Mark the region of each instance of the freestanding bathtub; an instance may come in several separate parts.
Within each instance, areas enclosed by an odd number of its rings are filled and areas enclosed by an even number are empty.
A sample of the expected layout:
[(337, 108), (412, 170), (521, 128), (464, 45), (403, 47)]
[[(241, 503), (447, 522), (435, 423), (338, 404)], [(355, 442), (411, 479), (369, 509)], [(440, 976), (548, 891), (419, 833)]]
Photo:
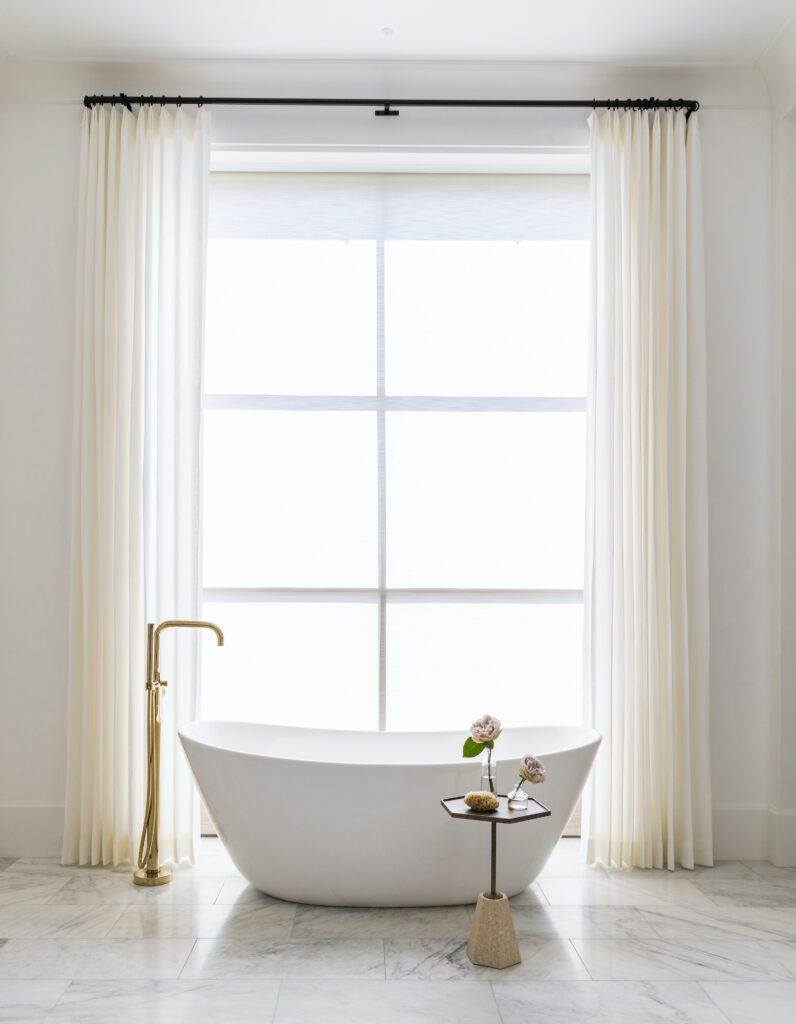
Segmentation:
[[(480, 759), (461, 759), (463, 732), (429, 733), (347, 732), (228, 722), (197, 721), (180, 730), (180, 738), (200, 790), (220, 836), (238, 869), (258, 889), (281, 899), (311, 904), (349, 906), (431, 906), (473, 902), (489, 883), (490, 828), (449, 818), (439, 800), (480, 788)], [(527, 752), (540, 757), (548, 769), (548, 781), (526, 789), (551, 809), (550, 817), (498, 829), (497, 886), (511, 896), (528, 886), (545, 864), (577, 803), (601, 739), (595, 731), (572, 727), (505, 729), (496, 745), (499, 791), (505, 793), (515, 781), (517, 761)]]

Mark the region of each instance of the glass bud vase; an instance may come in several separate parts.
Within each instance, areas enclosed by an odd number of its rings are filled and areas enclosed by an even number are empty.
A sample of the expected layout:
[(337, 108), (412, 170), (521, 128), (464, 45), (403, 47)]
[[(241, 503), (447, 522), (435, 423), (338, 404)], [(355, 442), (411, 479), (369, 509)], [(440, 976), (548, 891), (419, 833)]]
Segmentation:
[[(481, 790), (487, 792), (497, 794), (496, 762), (494, 754), (494, 751), (484, 750), (482, 754), (481, 767)], [(492, 756), (491, 761), (489, 756), (491, 752)]]
[(508, 795), (508, 809), (515, 811), (524, 811), (528, 809), (529, 799), (528, 795), (522, 788), (522, 783), (520, 781)]

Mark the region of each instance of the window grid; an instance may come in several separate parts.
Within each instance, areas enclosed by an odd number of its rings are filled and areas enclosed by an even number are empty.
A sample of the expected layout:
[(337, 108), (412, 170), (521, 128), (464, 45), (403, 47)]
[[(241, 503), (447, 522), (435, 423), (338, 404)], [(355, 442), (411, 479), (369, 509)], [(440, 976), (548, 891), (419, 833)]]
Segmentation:
[(205, 395), (205, 410), (372, 411), (377, 415), (378, 558), (377, 587), (371, 588), (204, 587), (204, 601), (240, 603), (261, 602), (336, 602), (377, 603), (378, 610), (378, 729), (386, 730), (387, 704), (386, 653), (386, 613), (388, 603), (418, 603), (439, 602), (464, 603), (583, 604), (583, 589), (451, 588), (388, 588), (386, 581), (386, 413), (391, 411), (544, 412), (585, 412), (587, 399), (579, 397), (494, 397), (386, 396), (385, 389), (384, 273), (383, 246), (379, 244), (377, 283), (379, 294), (377, 306), (377, 392), (375, 396), (336, 396)]
[(385, 731), (387, 716), (386, 643), (386, 604), (439, 602), (464, 603), (583, 604), (583, 589), (435, 588), (388, 588), (386, 577), (387, 553), (386, 504), (387, 482), (386, 457), (386, 413), (391, 412), (586, 412), (586, 397), (495, 397), (386, 395), (385, 314), (385, 254), (383, 237), (376, 241), (376, 394), (360, 396), (314, 395), (205, 394), (204, 410), (355, 411), (373, 411), (377, 418), (377, 560), (377, 587), (371, 588), (204, 587), (204, 601), (240, 603), (261, 602), (360, 602), (377, 604), (378, 611), (378, 728)]

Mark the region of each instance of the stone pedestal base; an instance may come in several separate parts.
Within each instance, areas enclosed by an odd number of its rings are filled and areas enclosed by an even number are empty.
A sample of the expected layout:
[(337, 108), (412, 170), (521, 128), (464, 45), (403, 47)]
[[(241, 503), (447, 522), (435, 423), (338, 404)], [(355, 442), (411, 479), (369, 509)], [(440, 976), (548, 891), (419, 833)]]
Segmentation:
[(478, 898), (475, 914), (467, 946), (467, 953), (471, 962), (478, 965), (501, 969), (520, 963), (521, 959), (512, 918), (509, 901), (505, 893), (499, 893), (496, 899), (482, 893)]

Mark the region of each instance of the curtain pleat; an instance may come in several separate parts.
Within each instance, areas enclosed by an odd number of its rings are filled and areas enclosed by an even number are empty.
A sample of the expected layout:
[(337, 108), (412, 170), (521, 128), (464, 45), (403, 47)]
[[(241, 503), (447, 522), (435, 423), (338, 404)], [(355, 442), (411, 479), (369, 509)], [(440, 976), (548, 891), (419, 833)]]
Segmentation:
[(604, 737), (587, 794), (584, 831), (587, 860), (613, 866), (668, 867), (712, 863), (711, 785), (709, 776), (707, 529), (704, 296), (698, 116), (676, 111), (612, 111), (590, 117), (592, 161), (593, 329), (589, 362), (586, 586), (585, 590), (587, 719)]
[[(82, 129), (77, 297), (75, 396), (69, 735), (63, 862), (117, 865), (135, 859), (143, 812), (145, 769), (145, 664), (146, 622), (200, 616), (200, 483), (203, 315), (210, 134), (209, 113), (146, 107), (135, 116), (122, 107), (97, 107), (85, 112)], [(163, 860), (193, 859), (198, 817), (193, 786), (177, 743), (177, 726), (196, 717), (198, 686), (198, 638), (192, 635), (163, 640), (163, 677), (172, 681), (164, 700), (161, 773), (163, 789), (160, 848)]]

